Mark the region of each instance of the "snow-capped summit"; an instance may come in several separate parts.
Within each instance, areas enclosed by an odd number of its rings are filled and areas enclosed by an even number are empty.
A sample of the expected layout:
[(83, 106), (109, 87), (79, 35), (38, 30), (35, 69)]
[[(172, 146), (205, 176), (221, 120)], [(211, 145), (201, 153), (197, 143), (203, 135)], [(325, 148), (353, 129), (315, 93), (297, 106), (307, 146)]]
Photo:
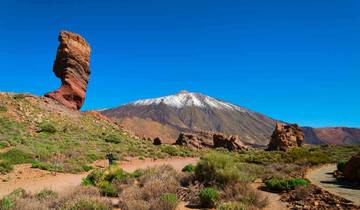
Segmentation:
[(101, 113), (111, 118), (116, 118), (120, 121), (122, 126), (132, 131), (141, 136), (154, 138), (159, 137), (169, 143), (174, 143), (180, 132), (205, 131), (219, 132), (234, 135), (239, 135), (244, 142), (265, 145), (267, 144), (274, 128), (274, 120), (268, 117), (239, 106), (198, 93), (194, 93), (185, 91), (182, 91), (177, 94), (150, 99), (140, 100), (114, 108), (102, 111)]
[(245, 110), (238, 106), (228, 103), (222, 101), (199, 93), (193, 93), (186, 91), (182, 91), (174, 95), (172, 95), (151, 99), (149, 99), (139, 100), (129, 104), (142, 106), (153, 105), (164, 104), (172, 107), (181, 108), (188, 106), (194, 106), (204, 108), (230, 109), (233, 110), (241, 111), (245, 111)]

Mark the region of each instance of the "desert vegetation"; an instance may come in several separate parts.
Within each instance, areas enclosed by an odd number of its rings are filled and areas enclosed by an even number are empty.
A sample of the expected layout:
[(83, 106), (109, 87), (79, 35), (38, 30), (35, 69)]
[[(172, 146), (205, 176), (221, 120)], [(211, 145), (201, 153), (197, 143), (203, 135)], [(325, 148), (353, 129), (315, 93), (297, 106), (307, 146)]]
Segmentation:
[(0, 201), (0, 210), (11, 210), (15, 209), (30, 210), (49, 210), (47, 209), (62, 210), (111, 210), (112, 208), (111, 202), (107, 199), (103, 197), (100, 197), (100, 193), (97, 188), (86, 186), (88, 187), (81, 186), (69, 192), (64, 195), (59, 195), (55, 192), (47, 189), (45, 189), (35, 194), (29, 193), (22, 189), (17, 189), (7, 196), (3, 197)]
[(87, 166), (92, 162), (98, 159), (104, 159), (106, 154), (111, 151), (119, 160), (129, 157), (153, 158), (157, 159), (172, 156), (191, 156), (192, 152), (188, 149), (177, 146), (171, 146), (167, 145), (155, 146), (150, 142), (141, 140), (121, 130), (116, 124), (103, 120), (99, 119), (95, 116), (66, 109), (56, 104), (52, 101), (46, 100), (42, 98), (24, 94), (0, 94), (0, 149), (8, 149), (0, 153), (0, 173), (4, 174), (12, 170), (13, 165), (23, 163), (31, 163), (34, 168), (39, 168), (44, 170), (75, 173), (89, 170)]

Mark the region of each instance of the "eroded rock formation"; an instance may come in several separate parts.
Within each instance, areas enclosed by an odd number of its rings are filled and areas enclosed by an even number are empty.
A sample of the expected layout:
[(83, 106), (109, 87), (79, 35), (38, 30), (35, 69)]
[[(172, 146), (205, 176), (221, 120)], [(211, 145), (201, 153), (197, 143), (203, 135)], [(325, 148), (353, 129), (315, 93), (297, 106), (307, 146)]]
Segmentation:
[(299, 147), (303, 145), (304, 139), (304, 134), (301, 128), (296, 124), (287, 125), (282, 123), (276, 123), (275, 131), (272, 134), (270, 142), (268, 146), (268, 150), (276, 150), (285, 151), (290, 148), (295, 147)]
[(352, 157), (345, 165), (343, 174), (346, 180), (353, 182), (359, 182), (360, 184), (360, 153), (358, 153), (358, 154)]
[(89, 79), (90, 73), (90, 65), (89, 67), (91, 49), (89, 45), (84, 38), (79, 35), (78, 34), (66, 31), (61, 31), (59, 35), (59, 39), (60, 45), (58, 46), (56, 58), (53, 67), (53, 71), (57, 77), (61, 79), (61, 87), (53, 92), (45, 94), (45, 96), (54, 99), (65, 106), (72, 109), (79, 110), (82, 106), (85, 99), (85, 95)]
[(243, 144), (238, 136), (228, 136), (224, 134), (220, 133), (202, 132), (199, 132), (195, 133), (181, 133), (178, 138), (175, 144), (180, 145), (186, 146), (194, 149), (213, 148), (222, 147), (227, 149), (230, 151), (239, 151), (246, 150), (247, 148), (248, 147)]
[(238, 136), (226, 136), (222, 134), (214, 134), (213, 137), (213, 141), (214, 145), (213, 146), (214, 148), (221, 147), (228, 149), (230, 151), (243, 151), (247, 149), (247, 146), (244, 145)]
[(203, 132), (202, 132), (195, 133), (180, 133), (180, 134), (175, 144), (185, 146), (194, 149), (211, 148), (213, 145), (212, 139), (212, 135), (211, 133)]

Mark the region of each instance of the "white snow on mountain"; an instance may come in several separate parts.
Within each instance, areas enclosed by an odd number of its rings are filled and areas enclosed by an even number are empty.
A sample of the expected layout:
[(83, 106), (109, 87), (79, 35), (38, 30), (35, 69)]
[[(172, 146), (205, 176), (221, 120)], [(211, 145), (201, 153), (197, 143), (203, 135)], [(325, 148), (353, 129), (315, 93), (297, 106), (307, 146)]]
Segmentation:
[(180, 93), (173, 95), (167, 96), (151, 99), (139, 100), (131, 103), (129, 104), (141, 106), (151, 105), (166, 104), (166, 105), (178, 108), (182, 108), (186, 106), (195, 106), (203, 108), (209, 107), (210, 108), (224, 109), (228, 109), (240, 111), (244, 112), (245, 110), (238, 106), (218, 100), (214, 98), (200, 94), (196, 93), (190, 93), (186, 91), (181, 91)]

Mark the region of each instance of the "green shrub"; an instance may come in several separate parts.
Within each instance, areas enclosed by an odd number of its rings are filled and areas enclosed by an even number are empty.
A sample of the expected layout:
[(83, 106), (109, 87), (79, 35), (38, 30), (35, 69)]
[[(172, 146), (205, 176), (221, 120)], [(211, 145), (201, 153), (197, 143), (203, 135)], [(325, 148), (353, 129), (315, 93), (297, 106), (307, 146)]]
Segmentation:
[(219, 200), (220, 196), (218, 191), (213, 188), (212, 188), (208, 187), (210, 188), (205, 188), (200, 191), (199, 195), (201, 206), (206, 208), (210, 208), (214, 207), (217, 201)]
[(337, 164), (337, 170), (341, 172), (343, 172), (345, 167), (346, 161), (342, 160), (340, 160)]
[[(160, 196), (158, 199), (153, 199), (151, 202), (151, 204), (150, 209), (163, 210), (175, 210), (177, 206), (177, 199), (175, 194), (169, 193), (165, 193), (161, 195)], [(147, 209), (149, 208), (144, 208)]]
[(160, 199), (167, 202), (174, 203), (176, 204), (177, 202), (177, 198), (175, 194), (169, 193), (165, 193), (161, 195)]
[(164, 145), (161, 149), (161, 151), (168, 154), (172, 156), (176, 156), (178, 155), (178, 151), (176, 147), (177, 146), (171, 145)]
[(54, 133), (58, 131), (57, 130), (55, 126), (56, 125), (51, 124), (53, 123), (47, 122), (43, 122), (39, 124), (38, 127), (38, 132)]
[(7, 196), (3, 197), (0, 201), (0, 209), (3, 210), (12, 210), (15, 206), (14, 202), (10, 197)]
[(142, 176), (144, 174), (143, 170), (138, 169), (136, 170), (129, 175), (134, 178), (138, 178)]
[(12, 164), (16, 164), (27, 163), (31, 162), (32, 158), (31, 155), (26, 153), (21, 150), (14, 148), (4, 153), (0, 153), (0, 159), (2, 159), (8, 161)]
[(98, 186), (99, 186), (101, 193), (106, 196), (114, 197), (118, 195), (118, 192), (116, 188), (108, 181), (103, 181), (101, 182), (100, 182)]
[(265, 184), (268, 189), (274, 191), (280, 192), (284, 191), (291, 190), (295, 189), (296, 186), (308, 186), (309, 182), (307, 180), (298, 178), (285, 179), (281, 179), (273, 178), (271, 179), (266, 181)]
[(93, 169), (93, 167), (89, 165), (84, 165), (83, 164), (82, 169), (87, 172)]
[(246, 205), (242, 203), (238, 202), (228, 202), (220, 204), (220, 206), (216, 209), (219, 210), (244, 210), (248, 209)]
[(8, 110), (7, 106), (6, 106), (2, 104), (0, 104), (0, 112), (7, 112)]
[(84, 197), (85, 198), (79, 198), (74, 201), (68, 203), (65, 208), (62, 209), (66, 210), (110, 210), (112, 209), (111, 205), (110, 205), (107, 203), (98, 199), (92, 199)]
[(113, 143), (117, 144), (122, 142), (122, 137), (120, 135), (113, 133), (111, 133), (107, 135), (104, 140), (107, 142), (112, 143)]
[(27, 96), (24, 94), (15, 94), (13, 97), (13, 99), (17, 100), (21, 100), (25, 98)]
[(0, 174), (4, 174), (8, 173), (13, 170), (13, 165), (8, 161), (1, 161), (0, 164)]
[(238, 165), (234, 157), (229, 154), (226, 154), (218, 152), (210, 152), (202, 156), (200, 160), (197, 164), (195, 168), (195, 175), (196, 179), (202, 182), (209, 183), (215, 183), (221, 185), (219, 186), (224, 186), (238, 182), (245, 182), (252, 181), (253, 177), (246, 173), (239, 163)]
[(51, 171), (55, 171), (59, 172), (64, 171), (62, 170), (64, 169), (59, 166), (53, 165), (55, 164), (41, 162), (37, 161), (32, 161), (32, 166), (30, 167), (35, 168), (37, 168), (42, 170)]
[(191, 164), (189, 164), (185, 166), (182, 170), (184, 172), (190, 172), (190, 173), (194, 171), (194, 166)]
[(39, 200), (44, 200), (52, 198), (57, 198), (58, 196), (59, 195), (55, 192), (49, 189), (43, 189), (43, 190), (36, 194), (35, 197)]
[(9, 147), (11, 146), (9, 142), (7, 141), (0, 141), (0, 148), (4, 148)]

